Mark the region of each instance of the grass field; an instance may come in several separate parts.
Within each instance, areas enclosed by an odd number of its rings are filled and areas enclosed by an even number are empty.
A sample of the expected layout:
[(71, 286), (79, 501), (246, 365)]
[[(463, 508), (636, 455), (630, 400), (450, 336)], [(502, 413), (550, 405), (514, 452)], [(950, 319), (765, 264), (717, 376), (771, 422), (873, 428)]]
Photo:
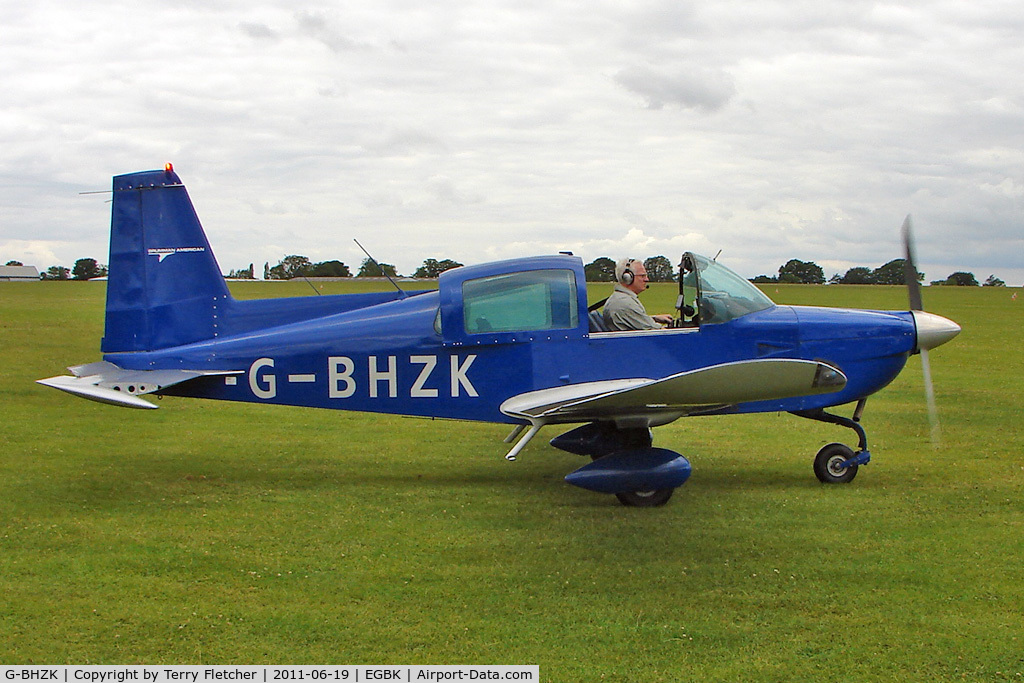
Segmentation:
[[(655, 442), (687, 454), (695, 469), (691, 479), (664, 509), (632, 509), (561, 482), (582, 460), (535, 440), (513, 464), (504, 461), (506, 427), (166, 398), (158, 411), (130, 411), (78, 400), (32, 383), (70, 365), (99, 359), (104, 287), (97, 283), (0, 284), (0, 660), (4, 663), (132, 663), (539, 664), (543, 681), (765, 681), (1022, 680), (1024, 674), (1024, 482), (1021, 337), (1024, 301), (1007, 289), (933, 288), (924, 290), (926, 308), (961, 322), (963, 334), (931, 355), (944, 436), (937, 450), (929, 444), (919, 359), (869, 403), (865, 417), (874, 459), (849, 486), (821, 486), (811, 473), (812, 454), (829, 441), (853, 442), (852, 432), (780, 414), (689, 419), (655, 430)], [(780, 286), (766, 289), (776, 302), (905, 309), (900, 288)], [(310, 294), (307, 283), (232, 285), (239, 297)], [(669, 311), (675, 294), (666, 285), (644, 294), (650, 311)], [(325, 294), (347, 285), (327, 283)]]

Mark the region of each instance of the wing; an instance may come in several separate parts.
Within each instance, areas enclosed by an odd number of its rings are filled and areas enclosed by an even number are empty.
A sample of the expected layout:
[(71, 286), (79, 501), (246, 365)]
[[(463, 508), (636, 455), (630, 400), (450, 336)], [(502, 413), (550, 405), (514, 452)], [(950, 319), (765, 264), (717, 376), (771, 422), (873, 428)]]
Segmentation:
[(127, 370), (108, 362), (103, 361), (69, 368), (74, 376), (59, 376), (38, 380), (37, 383), (64, 391), (86, 399), (118, 406), (142, 409), (155, 409), (159, 407), (138, 397), (142, 395), (155, 392), (170, 386), (203, 376), (242, 374), (243, 371), (148, 370)]
[(560, 422), (573, 422), (637, 414), (675, 413), (680, 416), (742, 403), (835, 392), (843, 388), (848, 380), (839, 369), (823, 362), (789, 359), (761, 359), (722, 364), (680, 373), (656, 380), (638, 378), (585, 383), (524, 393), (506, 400), (500, 410), (507, 415), (531, 420), (542, 419), (547, 423)]
[(741, 403), (837, 392), (846, 385), (847, 378), (838, 368), (823, 362), (792, 359), (759, 359), (722, 364), (680, 373), (656, 380), (641, 378), (603, 381), (558, 387), (525, 393), (507, 399), (500, 408), (504, 414), (526, 420), (532, 425), (531, 431), (509, 452), (512, 459), (541, 426), (548, 424), (611, 420), (641, 423), (646, 426), (665, 424), (683, 416), (710, 411)]

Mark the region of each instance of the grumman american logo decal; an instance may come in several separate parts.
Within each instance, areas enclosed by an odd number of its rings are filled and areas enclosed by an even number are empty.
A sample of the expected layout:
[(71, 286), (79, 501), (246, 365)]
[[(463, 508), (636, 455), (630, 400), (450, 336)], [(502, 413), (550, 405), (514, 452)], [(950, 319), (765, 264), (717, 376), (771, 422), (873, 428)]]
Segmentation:
[(201, 252), (206, 252), (206, 247), (180, 247), (176, 248), (149, 248), (146, 255), (154, 255), (158, 256), (158, 262), (162, 262), (166, 257), (178, 253)]

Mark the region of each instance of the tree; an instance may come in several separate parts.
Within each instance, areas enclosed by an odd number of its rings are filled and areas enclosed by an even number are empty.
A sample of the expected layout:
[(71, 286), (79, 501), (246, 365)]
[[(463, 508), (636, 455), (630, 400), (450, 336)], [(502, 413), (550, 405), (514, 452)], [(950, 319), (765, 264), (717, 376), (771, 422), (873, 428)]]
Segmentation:
[(959, 271), (952, 274), (945, 280), (931, 283), (936, 284), (950, 286), (977, 286), (979, 285), (973, 273)]
[(777, 276), (770, 277), (766, 275), (762, 274), (755, 277), (750, 280), (752, 283), (759, 284), (766, 284), (777, 283), (779, 280)]
[(985, 281), (982, 286), (989, 287), (1006, 287), (1005, 283), (1002, 279), (998, 278), (993, 274), (991, 274)]
[(264, 269), (263, 280), (267, 280), (271, 279), (270, 272), (269, 262), (265, 262)]
[(312, 269), (312, 264), (307, 257), (298, 255), (287, 255), (280, 263), (269, 270), (269, 279), (280, 280), (286, 280), (298, 277), (308, 276)]
[(670, 282), (674, 281), (674, 269), (669, 259), (662, 255), (646, 258), (644, 264), (648, 274), (649, 281), (654, 282)]
[(420, 278), (437, 278), (441, 273), (454, 268), (461, 267), (463, 264), (450, 259), (446, 259), (439, 261), (433, 258), (427, 258), (423, 263), (415, 272), (413, 277)]
[(849, 269), (838, 281), (839, 284), (875, 284), (872, 270), (866, 267), (855, 267)]
[[(872, 274), (873, 284), (892, 285), (902, 285), (906, 284), (905, 269), (905, 259), (895, 259), (874, 270)], [(924, 279), (924, 274), (915, 270), (918, 283)]]
[(586, 282), (611, 282), (615, 280), (615, 262), (611, 259), (607, 257), (599, 257), (589, 264), (585, 265), (584, 269)]
[(352, 277), (351, 271), (347, 265), (337, 260), (332, 260), (315, 264), (312, 268), (311, 272), (311, 276), (316, 277), (338, 277), (347, 278)]
[(41, 275), (41, 279), (46, 280), (68, 280), (70, 276), (70, 269), (63, 266), (55, 265), (49, 267), (46, 272)]
[(102, 267), (98, 265), (96, 260), (92, 258), (77, 259), (71, 272), (74, 280), (86, 280), (106, 275), (106, 267)]
[(237, 279), (254, 279), (253, 264), (250, 264), (250, 267), (237, 270), (231, 270), (228, 275), (228, 278)]
[(383, 263), (378, 264), (369, 258), (363, 260), (356, 277), (383, 277), (385, 272), (392, 277), (397, 277), (394, 265)]
[(24, 265), (22, 262), (15, 260), (10, 260), (4, 265), (9, 266), (16, 267), (20, 267)]
[(825, 280), (822, 268), (813, 262), (804, 262), (797, 259), (792, 259), (779, 268), (779, 282), (801, 283), (808, 284), (824, 284)]

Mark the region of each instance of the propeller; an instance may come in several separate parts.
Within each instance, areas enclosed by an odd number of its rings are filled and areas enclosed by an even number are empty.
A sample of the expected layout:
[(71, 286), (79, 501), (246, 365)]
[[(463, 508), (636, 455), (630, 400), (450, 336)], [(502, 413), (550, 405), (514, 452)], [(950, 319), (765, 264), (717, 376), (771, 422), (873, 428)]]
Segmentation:
[(905, 279), (908, 289), (910, 308), (914, 316), (917, 333), (917, 346), (921, 356), (923, 377), (930, 427), (932, 446), (938, 448), (941, 444), (941, 430), (935, 400), (928, 350), (953, 338), (961, 331), (959, 325), (943, 317), (924, 312), (921, 291), (914, 253), (911, 216), (907, 215), (902, 226), (902, 233), (905, 254), (904, 267)]
[(904, 264), (904, 273), (909, 295), (910, 307), (911, 311), (922, 311), (923, 307), (920, 284), (916, 267), (912, 235), (912, 218), (908, 213), (902, 225), (902, 234), (905, 255)]

